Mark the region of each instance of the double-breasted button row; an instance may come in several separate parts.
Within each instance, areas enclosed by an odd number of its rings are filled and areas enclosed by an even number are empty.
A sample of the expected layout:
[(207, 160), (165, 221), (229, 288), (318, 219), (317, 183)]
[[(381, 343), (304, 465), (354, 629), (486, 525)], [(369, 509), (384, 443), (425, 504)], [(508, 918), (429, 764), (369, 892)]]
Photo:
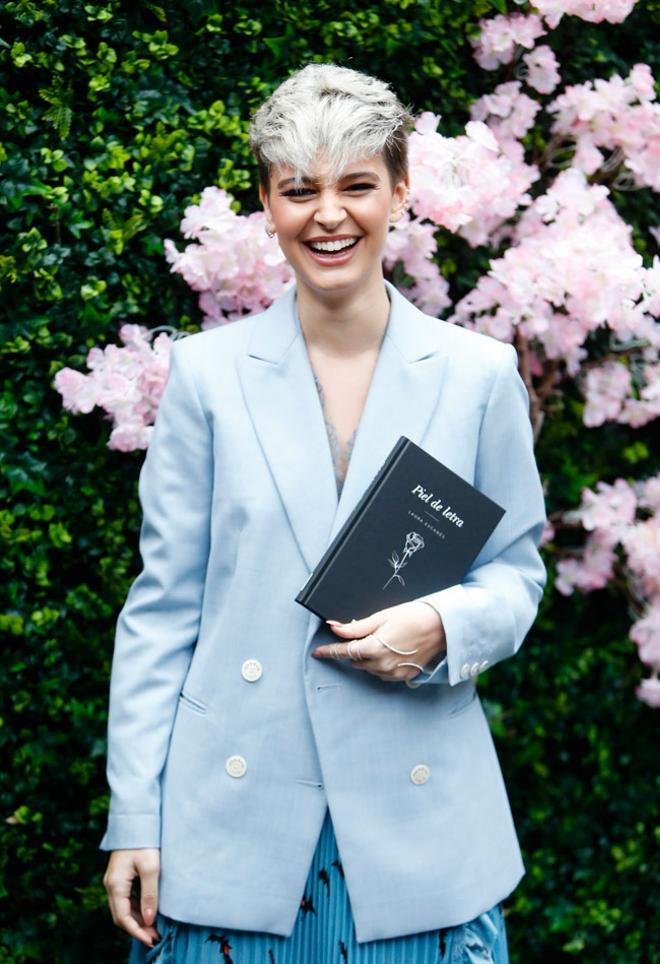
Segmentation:
[(460, 673), (460, 677), (463, 679), (474, 678), (481, 672), (483, 672), (489, 665), (489, 660), (484, 660), (480, 662), (477, 661), (470, 665), (467, 661), (461, 668)]
[[(234, 778), (240, 778), (247, 772), (247, 762), (243, 756), (236, 754), (231, 756), (226, 760), (225, 767), (227, 773)], [(261, 663), (257, 659), (249, 658), (242, 663), (241, 670), (241, 674), (246, 681), (251, 682), (257, 681), (261, 676), (263, 671)]]

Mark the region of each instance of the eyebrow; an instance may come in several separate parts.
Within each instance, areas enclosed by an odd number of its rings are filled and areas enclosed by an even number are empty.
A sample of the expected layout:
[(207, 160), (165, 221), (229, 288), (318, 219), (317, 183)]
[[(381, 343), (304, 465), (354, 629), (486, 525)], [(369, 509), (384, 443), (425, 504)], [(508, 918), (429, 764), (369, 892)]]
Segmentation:
[[(340, 180), (349, 180), (365, 177), (371, 177), (380, 182), (379, 176), (374, 171), (361, 171), (359, 172), (354, 172), (343, 176)], [(290, 183), (294, 183), (295, 178), (288, 178), (279, 182), (277, 186), (281, 188)], [(312, 179), (307, 177), (303, 177), (303, 181), (306, 183), (318, 183), (317, 179)]]

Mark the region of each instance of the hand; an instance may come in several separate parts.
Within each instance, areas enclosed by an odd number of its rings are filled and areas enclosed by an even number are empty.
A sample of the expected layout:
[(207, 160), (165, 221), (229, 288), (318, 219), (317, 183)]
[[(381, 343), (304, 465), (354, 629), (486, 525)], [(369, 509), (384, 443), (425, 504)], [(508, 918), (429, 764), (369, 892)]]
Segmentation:
[[(346, 623), (327, 620), (331, 629), (346, 642), (318, 646), (311, 654), (317, 657), (335, 659), (349, 658), (353, 667), (365, 670), (386, 681), (399, 682), (414, 678), (420, 672), (416, 666), (398, 664), (414, 662), (423, 668), (436, 657), (442, 657), (446, 652), (446, 636), (440, 615), (430, 605), (414, 600), (383, 609), (361, 619)], [(406, 651), (406, 655), (390, 651), (384, 642), (399, 650)], [(374, 632), (382, 639), (383, 644), (373, 636)], [(360, 641), (349, 647), (350, 643), (356, 639)], [(362, 659), (351, 658), (359, 653)]]
[[(108, 896), (113, 922), (150, 948), (161, 938), (153, 923), (156, 917), (158, 902), (158, 886), (160, 867), (160, 850), (156, 848), (115, 850), (111, 853), (103, 881)], [(131, 896), (132, 881), (137, 877), (140, 882), (140, 897)]]

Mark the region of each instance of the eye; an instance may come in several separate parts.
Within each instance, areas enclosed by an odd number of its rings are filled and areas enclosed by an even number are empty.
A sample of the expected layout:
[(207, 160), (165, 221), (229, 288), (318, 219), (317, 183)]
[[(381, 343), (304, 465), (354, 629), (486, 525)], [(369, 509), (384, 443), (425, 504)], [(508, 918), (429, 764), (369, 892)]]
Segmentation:
[(298, 189), (292, 189), (283, 193), (282, 196), (287, 197), (301, 197), (308, 193), (313, 193), (312, 189), (308, 188), (302, 188)]
[(369, 183), (360, 183), (349, 186), (347, 190), (351, 191), (352, 190), (362, 190), (369, 189), (373, 187), (373, 185)]

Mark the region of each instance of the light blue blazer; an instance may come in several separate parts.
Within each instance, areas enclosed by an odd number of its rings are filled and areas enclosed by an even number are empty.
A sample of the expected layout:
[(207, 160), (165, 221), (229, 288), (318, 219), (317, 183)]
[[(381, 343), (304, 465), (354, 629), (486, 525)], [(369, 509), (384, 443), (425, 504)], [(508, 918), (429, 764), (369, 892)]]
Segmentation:
[[(326, 807), (330, 807), (359, 943), (448, 926), (471, 920), (511, 893), (525, 872), (498, 759), (476, 686), (478, 674), (517, 653), (534, 620), (547, 576), (537, 548), (545, 522), (544, 498), (535, 459), (526, 392), (512, 346), (424, 314), (386, 281), (391, 310), (339, 500), (322, 408), (297, 314), (294, 285), (263, 312), (176, 341), (169, 376), (140, 478), (142, 567), (118, 617), (110, 683), (107, 774), (112, 798), (101, 849), (161, 847), (160, 911), (183, 922), (291, 934)], [(463, 583), (422, 596), (436, 607), (446, 627), (448, 653), (430, 676), (418, 673), (413, 685), (383, 680), (342, 660), (316, 660), (309, 651), (338, 637), (293, 599), (400, 435), (406, 435), (507, 509)]]

